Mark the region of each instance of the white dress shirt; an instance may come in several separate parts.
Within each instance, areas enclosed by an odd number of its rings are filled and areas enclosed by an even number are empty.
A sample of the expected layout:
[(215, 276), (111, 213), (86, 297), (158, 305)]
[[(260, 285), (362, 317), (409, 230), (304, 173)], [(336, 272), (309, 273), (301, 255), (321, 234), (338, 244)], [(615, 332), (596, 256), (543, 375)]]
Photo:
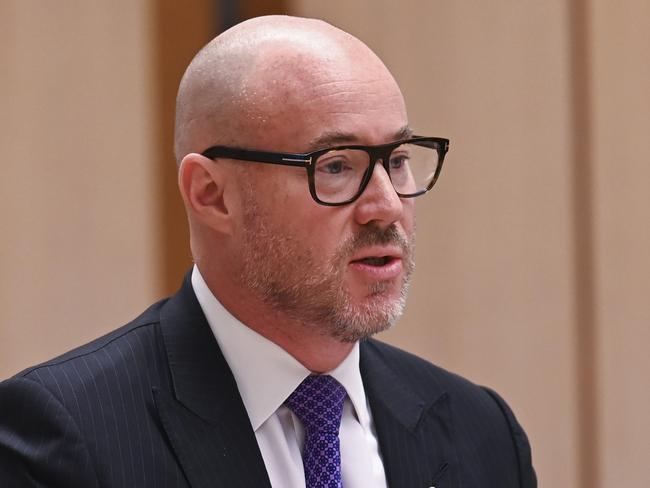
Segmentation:
[[(283, 349), (240, 322), (226, 310), (210, 291), (199, 271), (195, 265), (191, 279), (194, 292), (235, 379), (259, 446), (273, 488), (305, 488), (305, 481), (301, 453), (304, 437), (304, 430), (300, 421), (284, 404), (285, 400), (311, 372)], [(344, 488), (385, 488), (387, 484), (378, 444), (359, 369), (359, 347), (358, 342), (344, 361), (329, 374), (343, 385), (348, 395), (345, 401), (339, 435), (340, 439), (342, 480)]]

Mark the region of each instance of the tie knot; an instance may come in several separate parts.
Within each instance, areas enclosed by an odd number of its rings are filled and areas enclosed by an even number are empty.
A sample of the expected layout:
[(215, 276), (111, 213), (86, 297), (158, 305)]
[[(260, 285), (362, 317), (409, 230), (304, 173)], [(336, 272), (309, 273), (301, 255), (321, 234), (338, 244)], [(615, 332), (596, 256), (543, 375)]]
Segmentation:
[(338, 435), (346, 392), (344, 387), (330, 375), (310, 375), (299, 385), (285, 402), (300, 420), (308, 433), (329, 431)]

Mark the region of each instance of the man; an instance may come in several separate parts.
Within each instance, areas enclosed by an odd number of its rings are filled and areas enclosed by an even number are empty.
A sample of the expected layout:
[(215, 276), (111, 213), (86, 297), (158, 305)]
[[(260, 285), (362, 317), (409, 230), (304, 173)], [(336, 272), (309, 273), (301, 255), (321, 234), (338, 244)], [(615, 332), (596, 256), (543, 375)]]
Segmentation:
[(406, 353), (368, 338), (392, 325), (401, 314), (413, 263), (414, 199), (431, 188), (438, 176), (449, 141), (412, 135), (401, 92), (383, 63), (359, 40), (321, 21), (282, 17), (267, 17), (249, 20), (220, 35), (199, 52), (186, 71), (178, 93), (175, 150), (179, 165), (179, 187), (188, 213), (194, 266), (177, 295), (154, 305), (131, 324), (59, 358), (26, 371), (2, 384), (0, 411), (0, 476), (4, 486), (289, 487), (536, 487), (527, 438), (504, 402), (495, 394)]

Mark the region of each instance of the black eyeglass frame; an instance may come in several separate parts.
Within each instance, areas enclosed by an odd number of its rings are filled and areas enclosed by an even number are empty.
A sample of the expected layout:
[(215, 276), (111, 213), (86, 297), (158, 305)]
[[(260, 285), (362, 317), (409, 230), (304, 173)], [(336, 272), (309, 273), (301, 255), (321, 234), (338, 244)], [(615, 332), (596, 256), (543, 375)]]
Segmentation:
[[(308, 184), (311, 196), (319, 204), (329, 206), (342, 206), (353, 202), (359, 198), (366, 188), (372, 177), (375, 165), (380, 161), (390, 178), (390, 156), (394, 149), (404, 144), (413, 144), (434, 149), (438, 152), (438, 162), (433, 178), (426, 188), (415, 193), (405, 194), (395, 191), (400, 198), (413, 198), (428, 192), (435, 184), (442, 169), (444, 158), (449, 149), (449, 139), (434, 137), (413, 136), (413, 137), (375, 146), (355, 145), (343, 145), (321, 149), (307, 153), (282, 153), (233, 148), (226, 146), (213, 146), (200, 153), (205, 157), (213, 160), (219, 158), (233, 159), (242, 161), (274, 164), (306, 168), (308, 176)], [(320, 200), (316, 194), (315, 177), (315, 163), (319, 157), (331, 151), (347, 149), (365, 151), (369, 157), (369, 166), (364, 175), (356, 194), (343, 202), (328, 202)]]

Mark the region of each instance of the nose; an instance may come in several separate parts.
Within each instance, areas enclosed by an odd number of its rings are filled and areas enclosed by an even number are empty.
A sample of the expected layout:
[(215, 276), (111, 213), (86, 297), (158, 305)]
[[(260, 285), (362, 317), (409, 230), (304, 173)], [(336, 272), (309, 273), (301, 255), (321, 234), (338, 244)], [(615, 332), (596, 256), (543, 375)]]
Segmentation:
[(355, 220), (361, 225), (372, 223), (382, 228), (387, 227), (400, 219), (404, 210), (403, 202), (396, 193), (389, 176), (379, 160), (374, 166), (373, 173), (369, 182), (363, 193), (356, 202), (355, 211)]

